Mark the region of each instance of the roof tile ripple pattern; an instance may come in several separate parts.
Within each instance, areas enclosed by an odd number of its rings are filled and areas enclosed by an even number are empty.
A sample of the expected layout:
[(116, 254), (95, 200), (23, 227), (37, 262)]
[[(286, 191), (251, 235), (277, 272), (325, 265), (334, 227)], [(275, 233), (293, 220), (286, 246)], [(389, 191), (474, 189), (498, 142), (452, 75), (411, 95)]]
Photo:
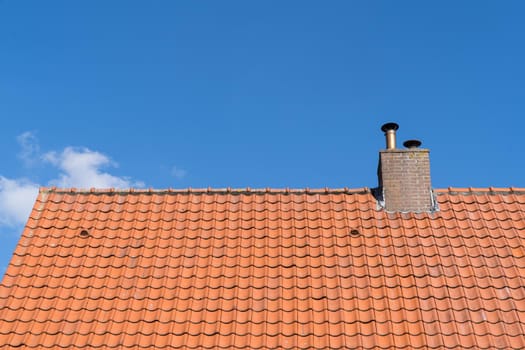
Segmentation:
[(448, 189), (435, 192), (440, 211), (432, 213), (388, 213), (380, 209), (369, 190), (271, 190), (133, 191), (127, 192), (42, 189), (0, 287), (0, 349), (40, 348), (97, 349), (353, 349), (525, 348), (525, 189)]

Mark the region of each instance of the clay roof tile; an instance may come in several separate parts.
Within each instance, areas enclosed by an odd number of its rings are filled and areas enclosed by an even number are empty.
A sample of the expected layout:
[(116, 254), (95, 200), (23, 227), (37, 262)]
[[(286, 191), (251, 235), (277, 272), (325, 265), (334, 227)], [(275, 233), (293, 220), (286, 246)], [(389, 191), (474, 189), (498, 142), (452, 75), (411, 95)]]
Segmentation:
[(521, 233), (525, 227), (525, 188), (451, 188), (434, 191), (440, 211), (429, 213), (384, 213), (369, 189), (215, 189), (119, 190), (42, 188), (0, 287), (0, 346), (23, 348), (54, 348), (58, 347), (207, 349), (212, 348), (366, 348), (522, 348), (525, 325), (525, 251)]

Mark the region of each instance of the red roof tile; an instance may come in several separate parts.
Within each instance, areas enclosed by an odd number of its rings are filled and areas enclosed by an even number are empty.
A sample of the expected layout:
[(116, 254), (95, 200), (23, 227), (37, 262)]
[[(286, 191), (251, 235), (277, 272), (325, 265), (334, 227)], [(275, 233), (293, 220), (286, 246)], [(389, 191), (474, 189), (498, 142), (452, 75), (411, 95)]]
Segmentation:
[(429, 213), (388, 213), (380, 209), (369, 190), (245, 190), (87, 191), (42, 189), (0, 287), (0, 348), (196, 349), (201, 348), (301, 349), (306, 348), (525, 348), (525, 189), (481, 189), (451, 188), (435, 191), (440, 211)]

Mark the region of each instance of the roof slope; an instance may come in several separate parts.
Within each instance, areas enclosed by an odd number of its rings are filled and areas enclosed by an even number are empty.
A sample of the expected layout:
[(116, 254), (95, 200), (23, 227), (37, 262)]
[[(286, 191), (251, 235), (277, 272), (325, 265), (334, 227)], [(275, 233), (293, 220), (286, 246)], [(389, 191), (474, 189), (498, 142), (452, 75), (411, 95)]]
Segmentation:
[(42, 189), (0, 287), (0, 349), (22, 348), (181, 349), (235, 348), (239, 349), (372, 348), (525, 348), (525, 189), (452, 189), (437, 191), (438, 213), (387, 213), (378, 209), (375, 200), (368, 190), (270, 191), (206, 191), (79, 192), (72, 190)]

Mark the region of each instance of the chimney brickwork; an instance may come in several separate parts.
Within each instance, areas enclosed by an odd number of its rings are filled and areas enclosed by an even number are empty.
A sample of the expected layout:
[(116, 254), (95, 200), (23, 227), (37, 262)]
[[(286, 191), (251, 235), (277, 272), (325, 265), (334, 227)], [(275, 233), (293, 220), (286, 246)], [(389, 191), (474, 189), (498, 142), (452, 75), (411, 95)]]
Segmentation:
[(431, 211), (433, 208), (433, 202), (430, 177), (429, 149), (410, 148), (408, 149), (389, 149), (380, 151), (379, 178), (379, 185), (382, 193), (385, 209), (389, 211), (416, 212)]

